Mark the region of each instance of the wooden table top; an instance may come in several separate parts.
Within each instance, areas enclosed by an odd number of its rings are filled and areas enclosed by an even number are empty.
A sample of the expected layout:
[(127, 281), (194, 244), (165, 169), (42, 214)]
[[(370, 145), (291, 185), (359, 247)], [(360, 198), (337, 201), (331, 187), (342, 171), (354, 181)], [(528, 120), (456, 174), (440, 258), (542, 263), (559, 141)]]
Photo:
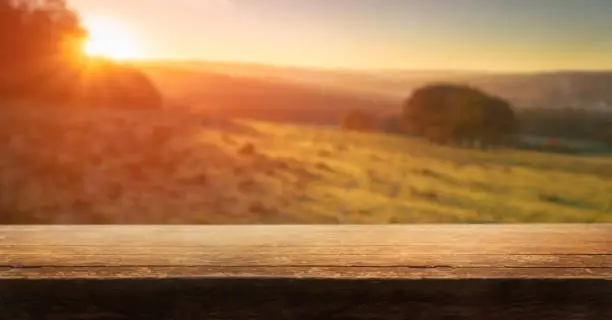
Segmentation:
[(612, 279), (612, 224), (580, 224), (534, 225), (515, 225), (326, 225), (299, 226), (289, 225), (267, 226), (260, 225), (248, 226), (0, 226), (0, 279), (159, 278), (248, 278), (419, 279), (477, 279), (481, 278), (522, 279), (564, 279), (569, 278)]

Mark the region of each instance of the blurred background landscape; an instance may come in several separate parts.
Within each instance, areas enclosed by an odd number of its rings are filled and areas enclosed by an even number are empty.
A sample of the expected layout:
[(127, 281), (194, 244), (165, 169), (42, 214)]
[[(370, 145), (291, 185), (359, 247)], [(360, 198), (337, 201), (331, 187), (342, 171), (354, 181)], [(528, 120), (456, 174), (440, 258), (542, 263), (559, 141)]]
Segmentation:
[(149, 224), (442, 223), (612, 222), (612, 43), (607, 32), (612, 23), (601, 14), (612, 11), (609, 1), (563, 2), (551, 10), (546, 0), (535, 0), (525, 7), (504, 0), (451, 2), (395, 1), (338, 0), (333, 3), (318, 1), (244, 0), (107, 2), (95, 0), (0, 0), (0, 133), (0, 224)]

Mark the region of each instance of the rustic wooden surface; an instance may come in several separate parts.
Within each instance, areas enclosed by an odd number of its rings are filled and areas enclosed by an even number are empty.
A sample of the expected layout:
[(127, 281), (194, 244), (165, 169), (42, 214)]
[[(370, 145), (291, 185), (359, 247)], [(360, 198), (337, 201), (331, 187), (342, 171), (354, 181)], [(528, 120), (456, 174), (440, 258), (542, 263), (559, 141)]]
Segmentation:
[(115, 226), (0, 226), (0, 278), (22, 278), (145, 277), (303, 277), (326, 278), (448, 278), (612, 278), (612, 225), (586, 225), (423, 225), (401, 226)]
[(315, 226), (0, 226), (0, 312), (12, 319), (354, 319), (612, 319), (612, 225), (463, 225)]

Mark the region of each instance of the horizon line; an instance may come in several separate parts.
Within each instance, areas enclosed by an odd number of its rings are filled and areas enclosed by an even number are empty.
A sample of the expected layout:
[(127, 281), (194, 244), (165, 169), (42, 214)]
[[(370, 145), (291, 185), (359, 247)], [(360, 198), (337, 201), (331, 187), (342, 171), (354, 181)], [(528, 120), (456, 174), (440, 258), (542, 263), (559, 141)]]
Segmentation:
[(137, 59), (126, 59), (120, 62), (137, 64), (142, 63), (172, 63), (226, 65), (240, 65), (287, 69), (294, 69), (324, 71), (336, 71), (362, 73), (381, 72), (404, 73), (439, 73), (472, 74), (521, 75), (535, 74), (582, 73), (612, 73), (612, 68), (604, 69), (594, 69), (590, 68), (574, 69), (570, 68), (564, 69), (547, 69), (525, 70), (498, 70), (476, 69), (437, 69), (433, 68), (429, 69), (380, 67), (382, 68), (366, 67), (360, 68), (356, 67), (328, 66), (313, 66), (294, 64), (257, 61), (227, 60), (221, 60), (190, 58), (139, 58)]

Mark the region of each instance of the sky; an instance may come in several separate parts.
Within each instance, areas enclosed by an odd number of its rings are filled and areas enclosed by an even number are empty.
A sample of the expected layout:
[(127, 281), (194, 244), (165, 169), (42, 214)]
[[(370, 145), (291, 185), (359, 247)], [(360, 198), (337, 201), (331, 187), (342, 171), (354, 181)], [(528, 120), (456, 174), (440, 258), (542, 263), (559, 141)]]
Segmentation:
[(584, 70), (612, 69), (612, 0), (128, 0), (68, 0), (69, 4), (80, 13), (84, 21), (102, 19), (117, 21), (133, 34), (144, 58), (253, 62), (329, 68), (505, 71)]

